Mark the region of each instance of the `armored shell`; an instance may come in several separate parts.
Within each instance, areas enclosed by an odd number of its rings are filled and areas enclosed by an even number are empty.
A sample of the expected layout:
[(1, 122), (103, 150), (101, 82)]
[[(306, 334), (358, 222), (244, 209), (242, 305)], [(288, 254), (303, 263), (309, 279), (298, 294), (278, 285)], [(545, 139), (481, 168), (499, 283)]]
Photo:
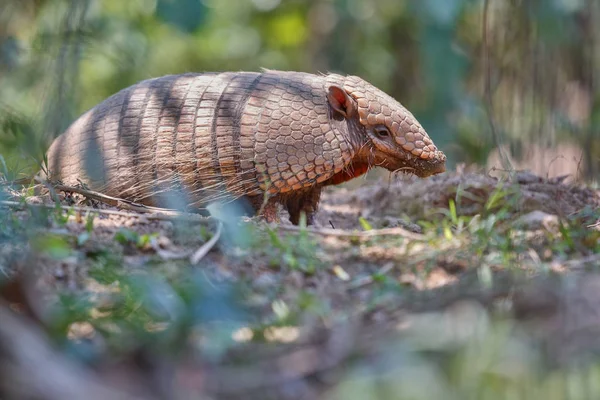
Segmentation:
[[(84, 114), (53, 142), (48, 152), (49, 178), (72, 186), (84, 182), (91, 189), (144, 204), (163, 205), (170, 194), (184, 193), (186, 204), (196, 207), (224, 197), (233, 198), (244, 196), (264, 198), (265, 192), (277, 199), (342, 181), (339, 174), (346, 174), (349, 178), (356, 176), (348, 172), (365, 147), (371, 140), (367, 134), (367, 127), (384, 125), (392, 134), (404, 163), (411, 162), (423, 171), (430, 165), (433, 174), (442, 170), (445, 158), (410, 112), (388, 95), (358, 77), (335, 75), (316, 75), (297, 72), (265, 71), (258, 72), (196, 73), (167, 76), (140, 82), (113, 95)], [(355, 112), (341, 120), (328, 94), (331, 87), (342, 88)]]

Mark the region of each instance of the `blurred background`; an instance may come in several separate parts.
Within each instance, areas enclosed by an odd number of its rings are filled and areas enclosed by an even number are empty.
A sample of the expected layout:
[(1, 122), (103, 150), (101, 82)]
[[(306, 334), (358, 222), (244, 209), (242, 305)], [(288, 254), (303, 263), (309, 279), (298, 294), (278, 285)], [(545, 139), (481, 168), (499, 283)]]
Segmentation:
[(598, 80), (598, 53), (600, 2), (589, 0), (138, 0), (1, 0), (0, 13), (0, 150), (10, 171), (33, 172), (52, 138), (60, 134), (78, 115), (119, 90), (145, 78), (191, 71), (256, 70), (262, 68), (350, 74), (358, 75), (394, 96), (416, 115), (437, 144), (448, 154), (452, 168), (456, 163), (477, 164), (488, 169), (528, 168), (544, 176), (568, 175), (593, 181), (600, 167)]
[[(290, 235), (253, 223), (235, 232), (245, 243), (223, 240), (214, 221), (201, 225), (192, 220), (158, 221), (114, 214), (48, 208), (11, 201), (36, 197), (29, 188), (17, 197), (11, 187), (0, 189), (0, 288), (0, 399), (119, 398), (110, 387), (151, 399), (226, 398), (286, 399), (340, 382), (327, 399), (600, 399), (600, 274), (600, 221), (598, 191), (563, 185), (559, 179), (544, 185), (532, 180), (528, 191), (504, 186), (483, 175), (466, 174), (454, 180), (420, 182), (401, 192), (373, 186), (356, 195), (341, 191), (344, 203), (330, 202), (332, 216), (350, 202), (360, 210), (345, 217), (367, 231), (384, 225), (423, 229), (425, 241), (415, 243), (399, 235), (361, 241), (314, 237), (304, 230)], [(121, 89), (144, 79), (183, 72), (257, 70), (261, 68), (358, 75), (396, 98), (415, 114), (435, 142), (448, 156), (450, 170), (464, 164), (497, 174), (510, 169), (528, 169), (542, 176), (564, 176), (597, 184), (600, 167), (600, 0), (0, 0), (0, 178), (30, 176), (39, 168), (49, 143), (82, 113)], [(521, 279), (534, 277), (540, 285), (515, 291)], [(201, 257), (201, 265), (192, 267), (187, 250)], [(523, 222), (522, 213), (531, 211), (537, 219)], [(400, 334), (399, 340), (382, 339), (392, 331)], [(438, 211), (430, 216), (421, 212), (428, 207)]]

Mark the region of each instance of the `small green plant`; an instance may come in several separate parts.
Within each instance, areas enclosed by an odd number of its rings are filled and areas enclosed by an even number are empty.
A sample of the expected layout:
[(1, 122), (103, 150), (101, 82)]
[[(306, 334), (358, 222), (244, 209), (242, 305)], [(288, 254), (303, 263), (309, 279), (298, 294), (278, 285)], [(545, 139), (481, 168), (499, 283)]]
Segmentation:
[(115, 241), (125, 246), (127, 245), (131, 245), (140, 249), (148, 249), (151, 245), (151, 241), (157, 237), (158, 237), (158, 233), (146, 234), (139, 234), (139, 233), (125, 228), (121, 228), (114, 236)]
[(86, 222), (85, 226), (86, 232), (90, 233), (93, 231), (94, 225), (94, 221), (97, 214), (92, 212), (88, 212), (86, 216)]
[(364, 231), (368, 231), (373, 229), (372, 225), (363, 217), (359, 217), (359, 222)]
[[(61, 293), (58, 300), (52, 307), (51, 329), (57, 341), (65, 346), (82, 346), (78, 341), (66, 341), (67, 333), (76, 325), (87, 324), (113, 351), (124, 352), (144, 346), (171, 354), (188, 345), (203, 345), (216, 355), (232, 344), (231, 333), (238, 327), (247, 323), (245, 314), (234, 288), (228, 285), (210, 285), (199, 271), (187, 270), (175, 279), (168, 281), (162, 275), (144, 271), (131, 274), (120, 267), (118, 260), (107, 254), (98, 257), (96, 266), (90, 271), (90, 276), (106, 289), (100, 295), (88, 292)], [(207, 344), (187, 340), (189, 336), (195, 340), (200, 332), (209, 339)]]
[(60, 235), (47, 233), (43, 235), (36, 235), (30, 240), (33, 250), (46, 254), (52, 258), (57, 259), (62, 259), (67, 257), (72, 254), (72, 247), (69, 242), (68, 237)]
[(319, 254), (319, 246), (315, 239), (310, 235), (306, 229), (306, 216), (302, 213), (299, 225), (301, 228), (297, 234), (280, 235), (278, 231), (268, 228), (266, 230), (269, 240), (270, 247), (265, 250), (270, 257), (271, 266), (283, 266), (302, 271), (309, 274), (313, 274), (322, 263)]

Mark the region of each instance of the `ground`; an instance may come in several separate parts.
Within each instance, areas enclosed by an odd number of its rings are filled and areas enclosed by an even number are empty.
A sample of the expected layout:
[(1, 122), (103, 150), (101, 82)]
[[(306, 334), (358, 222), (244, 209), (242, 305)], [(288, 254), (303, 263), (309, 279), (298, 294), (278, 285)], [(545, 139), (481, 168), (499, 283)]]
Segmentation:
[[(566, 398), (555, 391), (573, 398), (599, 398), (598, 385), (573, 385), (572, 379), (597, 378), (600, 325), (600, 275), (595, 271), (600, 264), (600, 192), (593, 187), (519, 172), (497, 179), (479, 171), (460, 170), (423, 180), (417, 178), (356, 180), (346, 187), (326, 190), (315, 227), (295, 227), (284, 221), (279, 225), (268, 225), (259, 220), (231, 218), (232, 210), (219, 210), (220, 221), (197, 216), (178, 217), (117, 209), (84, 197), (58, 191), (63, 207), (58, 209), (48, 195), (38, 195), (31, 190), (7, 190), (0, 213), (0, 271), (4, 276), (2, 319), (14, 321), (0, 329), (0, 358), (13, 369), (0, 368), (0, 382), (17, 382), (18, 372), (26, 372), (34, 388), (0, 383), (0, 392), (23, 398), (29, 389), (41, 398), (77, 397), (79, 389), (89, 398), (127, 394), (144, 398), (362, 399), (367, 398), (506, 398), (507, 393), (523, 393), (522, 398)], [(36, 346), (54, 357), (56, 375), (68, 392), (55, 392), (36, 359), (42, 355), (27, 353), (26, 346), (7, 346), (4, 338), (26, 337), (26, 331), (37, 330)], [(572, 378), (575, 366), (584, 376)], [(78, 367), (78, 374), (60, 373)]]

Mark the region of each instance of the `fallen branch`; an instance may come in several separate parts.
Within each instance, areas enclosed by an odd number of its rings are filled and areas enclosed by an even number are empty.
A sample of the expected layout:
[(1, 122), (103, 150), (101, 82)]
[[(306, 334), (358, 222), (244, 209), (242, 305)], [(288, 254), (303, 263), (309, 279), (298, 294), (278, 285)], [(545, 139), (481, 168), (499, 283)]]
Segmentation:
[[(400, 227), (365, 231), (343, 231), (334, 229), (322, 228), (302, 228), (294, 226), (279, 225), (278, 230), (297, 231), (306, 231), (313, 234), (338, 237), (351, 237), (364, 238), (382, 236), (400, 236), (415, 240), (426, 240), (423, 235), (417, 234)], [(109, 196), (93, 191), (61, 185), (53, 185), (55, 189), (70, 192), (75, 192), (116, 207), (125, 208), (139, 212), (148, 213), (154, 212), (181, 218), (186, 218), (194, 214), (180, 212), (176, 210), (147, 206), (126, 200)]]
[(223, 224), (219, 221), (216, 232), (211, 239), (204, 244), (190, 257), (190, 261), (192, 265), (197, 265), (202, 258), (213, 248), (220, 238), (222, 230)]
[[(279, 225), (274, 228), (283, 231), (300, 232), (304, 231), (313, 234), (325, 236), (348, 238), (367, 238), (383, 236), (401, 236), (412, 240), (421, 241), (426, 241), (426, 236), (412, 232), (400, 227), (379, 229), (364, 231), (354, 231), (325, 228), (300, 227), (288, 225)], [(212, 217), (203, 216), (198, 214), (181, 212), (175, 210), (143, 206), (145, 211), (138, 211), (139, 213), (115, 210), (99, 209), (90, 207), (70, 206), (59, 206), (64, 210), (73, 210), (79, 212), (93, 212), (101, 214), (122, 216), (129, 218), (145, 218), (151, 220), (165, 220), (170, 221), (182, 219), (190, 220), (200, 222), (207, 222), (212, 220)], [(24, 208), (25, 204), (15, 201), (0, 201), (0, 206), (19, 208)], [(26, 204), (28, 207), (38, 207), (42, 208), (55, 209), (56, 205), (42, 204)]]
[[(56, 184), (51, 186), (57, 190), (77, 193), (87, 197), (118, 208), (124, 208), (133, 211), (146, 214), (154, 215), (154, 217), (146, 216), (150, 219), (165, 219), (167, 220), (183, 218), (197, 220), (207, 220), (209, 218), (190, 213), (186, 213), (171, 209), (148, 206), (133, 202), (123, 199), (105, 195), (101, 193), (80, 188)], [(335, 237), (360, 238), (366, 238), (384, 236), (399, 236), (418, 241), (422, 241), (426, 240), (424, 235), (414, 233), (400, 227), (379, 229), (366, 231), (348, 231), (325, 228), (301, 227), (285, 225), (280, 225), (276, 228), (279, 230), (299, 232), (304, 231), (313, 234)], [(129, 217), (134, 217), (134, 214), (112, 211), (111, 214)], [(79, 208), (83, 211), (87, 208)], [(0, 204), (5, 203), (9, 202), (0, 202)], [(89, 209), (93, 210), (100, 211), (95, 209)]]
[(179, 215), (183, 213), (176, 210), (156, 207), (149, 206), (123, 199), (107, 195), (97, 192), (85, 189), (57, 184), (53, 184), (54, 189), (66, 192), (71, 192), (80, 194), (86, 197), (115, 207), (143, 213), (161, 213), (169, 215)]
[[(151, 220), (165, 220), (169, 221), (183, 219), (197, 221), (201, 222), (210, 220), (210, 217), (206, 217), (198, 214), (174, 212), (166, 213), (161, 210), (170, 211), (167, 209), (153, 208), (153, 211), (139, 212), (138, 213), (115, 210), (92, 208), (94, 207), (68, 206), (61, 206), (59, 208), (67, 211), (72, 210), (78, 212), (91, 212), (100, 214), (120, 216), (130, 218), (145, 218)], [(33, 204), (14, 201), (0, 201), (0, 206), (22, 209), (29, 207), (39, 208), (56, 209), (57, 205), (43, 204)]]

